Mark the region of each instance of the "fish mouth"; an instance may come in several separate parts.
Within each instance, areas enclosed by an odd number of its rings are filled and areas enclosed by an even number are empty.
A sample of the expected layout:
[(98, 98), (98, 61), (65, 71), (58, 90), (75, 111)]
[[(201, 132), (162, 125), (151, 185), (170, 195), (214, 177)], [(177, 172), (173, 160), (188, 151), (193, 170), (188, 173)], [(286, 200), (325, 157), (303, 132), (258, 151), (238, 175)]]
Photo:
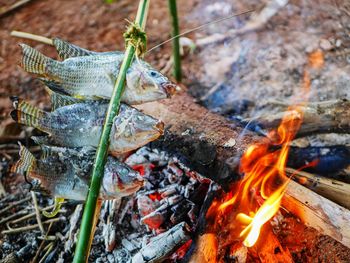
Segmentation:
[(164, 134), (164, 124), (163, 122), (159, 120), (155, 126), (155, 129), (157, 129), (161, 136), (162, 135)]
[(177, 85), (173, 83), (169, 82), (165, 82), (167, 83), (162, 83), (161, 86), (162, 88), (165, 92), (167, 96), (167, 98), (170, 98), (172, 94), (173, 95), (176, 91), (176, 89)]

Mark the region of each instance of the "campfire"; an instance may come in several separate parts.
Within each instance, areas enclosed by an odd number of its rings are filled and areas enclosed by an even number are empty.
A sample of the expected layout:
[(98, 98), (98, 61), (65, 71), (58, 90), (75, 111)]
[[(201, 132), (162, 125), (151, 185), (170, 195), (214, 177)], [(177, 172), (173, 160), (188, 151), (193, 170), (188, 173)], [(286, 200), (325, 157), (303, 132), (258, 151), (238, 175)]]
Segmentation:
[[(264, 4), (226, 1), (190, 1), (177, 6), (185, 14), (183, 27), (194, 28), (181, 35), (179, 53), (170, 57), (169, 32), (163, 16), (166, 2), (153, 0), (160, 9), (152, 9), (145, 34), (143, 27), (146, 23), (131, 23), (125, 35), (127, 53), (115, 52), (115, 36), (106, 29), (101, 31), (99, 21), (103, 21), (105, 28), (114, 28), (111, 14), (125, 18), (120, 10), (133, 14), (131, 1), (117, 1), (109, 4), (84, 1), (56, 6), (68, 22), (72, 14), (65, 15), (66, 10), (75, 10), (87, 29), (92, 27), (101, 40), (94, 43), (88, 38), (64, 29), (39, 36), (13, 30), (14, 25), (21, 25), (27, 4), (48, 15), (47, 24), (51, 19), (52, 6), (38, 1), (26, 1), (0, 11), (0, 17), (15, 37), (1, 43), (22, 63), (13, 76), (4, 68), (4, 83), (6, 98), (4, 121), (0, 120), (0, 258), (1, 262), (72, 262), (81, 251), (87, 255), (89, 262), (208, 262), (348, 262), (350, 258), (350, 103), (348, 93), (349, 50), (346, 26), (350, 20), (347, 3), (325, 2), (324, 7), (309, 3), (270, 0)], [(92, 222), (86, 227), (85, 213), (90, 193), (96, 200)], [(92, 193), (95, 170), (102, 165), (100, 188), (96, 195)], [(88, 231), (91, 235), (87, 250), (79, 250), (79, 238)], [(117, 76), (125, 73), (120, 95), (115, 95)], [(120, 107), (118, 115), (109, 113), (115, 97)], [(103, 131), (108, 114), (111, 128), (107, 137)], [(127, 55), (132, 63), (122, 71), (122, 66)], [(95, 163), (104, 146), (103, 163)], [(183, 65), (182, 76), (178, 70), (180, 54)], [(91, 15), (88, 20), (83, 15), (87, 9)], [(45, 32), (39, 27), (33, 26), (37, 33)], [(0, 63), (6, 57), (0, 52)], [(8, 59), (9, 69), (15, 63)], [(122, 32), (119, 28), (116, 35), (120, 37)], [(149, 42), (146, 50), (146, 34)], [(104, 135), (107, 141), (99, 141)], [(169, 73), (174, 65), (174, 74)]]

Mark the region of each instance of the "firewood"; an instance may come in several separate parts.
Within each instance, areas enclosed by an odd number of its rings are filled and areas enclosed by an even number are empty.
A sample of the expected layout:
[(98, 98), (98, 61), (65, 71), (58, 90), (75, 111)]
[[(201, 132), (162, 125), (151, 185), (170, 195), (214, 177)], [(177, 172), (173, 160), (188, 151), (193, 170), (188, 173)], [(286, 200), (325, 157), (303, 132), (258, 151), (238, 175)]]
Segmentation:
[(270, 224), (265, 224), (261, 231), (260, 235), (264, 238), (259, 239), (257, 243), (252, 247), (248, 249), (255, 252), (258, 256), (261, 262), (279, 262), (290, 263), (294, 262), (290, 253), (288, 249), (284, 249), (274, 233)]
[(204, 263), (213, 263), (217, 262), (218, 242), (216, 238), (216, 234), (210, 233), (206, 233), (206, 234), (199, 236), (197, 242), (196, 248), (189, 261), (189, 263), (203, 262)]
[(160, 234), (152, 239), (149, 244), (143, 247), (132, 259), (132, 263), (155, 262), (161, 262), (168, 256), (184, 243), (190, 239), (189, 232), (188, 232), (186, 224), (183, 222), (176, 225), (164, 233)]
[(147, 103), (136, 107), (147, 113), (163, 121), (167, 124), (167, 129), (163, 138), (152, 144), (156, 147), (164, 148), (171, 152), (184, 158), (182, 160), (185, 164), (206, 177), (218, 182), (226, 182), (230, 180), (238, 178), (235, 169), (239, 162), (240, 157), (247, 148), (249, 144), (260, 141), (262, 137), (248, 131), (243, 132), (241, 127), (219, 115), (212, 113), (203, 107), (195, 103), (193, 98), (185, 92), (175, 95), (171, 100), (165, 100), (158, 102)]
[(300, 217), (300, 218), (306, 225), (314, 228), (323, 234), (328, 235), (349, 248), (350, 248), (350, 211), (306, 188), (291, 180), (288, 185), (286, 193), (282, 200), (282, 206), (290, 212)]
[[(240, 161), (240, 157), (250, 144), (261, 142), (262, 137), (248, 131), (244, 131), (233, 123), (228, 122), (224, 117), (219, 116), (196, 104), (191, 96), (184, 92), (175, 96), (170, 100), (144, 104), (138, 108), (155, 117), (161, 119), (168, 125), (166, 135), (153, 146), (163, 148), (179, 156), (180, 160), (185, 162), (190, 167), (205, 176), (227, 187), (230, 180), (237, 180), (239, 176), (236, 170)], [(303, 211), (301, 218), (306, 224), (333, 238), (350, 248), (350, 211), (296, 183), (291, 180), (284, 202), (285, 208), (299, 215), (298, 211)], [(337, 111), (341, 117), (337, 123), (336, 128), (340, 124), (345, 125), (346, 109), (347, 101), (343, 101), (339, 106)], [(317, 122), (324, 126), (326, 120)], [(321, 109), (333, 109), (322, 105)], [(344, 104), (344, 110), (340, 107)], [(327, 124), (332, 125), (332, 121)]]
[[(319, 133), (350, 133), (350, 101), (343, 99), (345, 100), (328, 101), (316, 103), (311, 103), (301, 107), (304, 114), (303, 118), (303, 122), (301, 127), (297, 134), (299, 138), (300, 137), (305, 136), (312, 134)], [(267, 129), (276, 128), (286, 114), (294, 114), (297, 112), (291, 111), (285, 111), (277, 114), (273, 114), (265, 115), (254, 118), (243, 120), (246, 122), (250, 122), (252, 121), (260, 124), (263, 128)]]
[(350, 209), (350, 184), (345, 183), (337, 180), (324, 177), (318, 176), (302, 171), (298, 171), (294, 169), (290, 168), (286, 168), (287, 174), (292, 175), (296, 180), (296, 181), (305, 186), (313, 191), (342, 206), (346, 208)]

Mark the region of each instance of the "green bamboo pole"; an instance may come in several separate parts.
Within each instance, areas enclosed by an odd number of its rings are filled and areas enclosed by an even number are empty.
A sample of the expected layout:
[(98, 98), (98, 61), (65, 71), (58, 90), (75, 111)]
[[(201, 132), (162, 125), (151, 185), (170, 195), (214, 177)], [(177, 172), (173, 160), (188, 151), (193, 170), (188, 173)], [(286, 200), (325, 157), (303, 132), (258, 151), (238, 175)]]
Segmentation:
[[(109, 143), (109, 139), (113, 120), (119, 110), (121, 98), (125, 83), (126, 76), (126, 72), (130, 65), (134, 57), (135, 51), (135, 46), (129, 44), (126, 48), (125, 54), (116, 82), (112, 95), (102, 132), (98, 148), (97, 149), (95, 161), (93, 168), (92, 177), (90, 187), (85, 205), (84, 211), (81, 224), (79, 236), (77, 243), (73, 263), (83, 263), (87, 262), (90, 250), (92, 235), (93, 223), (96, 212), (96, 203), (98, 199), (101, 183), (103, 177), (105, 164)], [(137, 15), (135, 20), (135, 24), (140, 26), (143, 31), (145, 28), (149, 4), (149, 0), (140, 0)]]
[(172, 21), (172, 33), (173, 41), (172, 39), (173, 51), (173, 63), (174, 61), (173, 72), (174, 76), (177, 81), (180, 82), (182, 78), (181, 65), (180, 47), (179, 40), (179, 29), (177, 11), (176, 0), (168, 0), (168, 4)]

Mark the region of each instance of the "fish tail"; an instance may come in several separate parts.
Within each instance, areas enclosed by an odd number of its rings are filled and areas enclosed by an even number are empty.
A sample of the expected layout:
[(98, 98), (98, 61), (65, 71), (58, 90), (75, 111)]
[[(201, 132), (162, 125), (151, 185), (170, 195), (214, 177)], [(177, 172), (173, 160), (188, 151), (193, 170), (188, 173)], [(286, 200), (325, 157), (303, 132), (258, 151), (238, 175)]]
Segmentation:
[(36, 159), (32, 153), (25, 147), (21, 144), (19, 144), (20, 146), (19, 154), (20, 158), (11, 168), (11, 172), (13, 173), (24, 174), (27, 172), (29, 172), (36, 164)]
[(43, 131), (48, 131), (46, 130), (44, 125), (47, 121), (48, 113), (40, 109), (17, 97), (11, 97), (15, 110), (14, 109), (11, 113), (11, 118), (18, 123), (33, 127)]
[(52, 59), (47, 57), (35, 49), (25, 44), (20, 44), (22, 51), (23, 56), (22, 59), (22, 63), (21, 63), (24, 70), (28, 72), (33, 73), (44, 75), (48, 75), (47, 68), (48, 64), (53, 61), (55, 60)]

